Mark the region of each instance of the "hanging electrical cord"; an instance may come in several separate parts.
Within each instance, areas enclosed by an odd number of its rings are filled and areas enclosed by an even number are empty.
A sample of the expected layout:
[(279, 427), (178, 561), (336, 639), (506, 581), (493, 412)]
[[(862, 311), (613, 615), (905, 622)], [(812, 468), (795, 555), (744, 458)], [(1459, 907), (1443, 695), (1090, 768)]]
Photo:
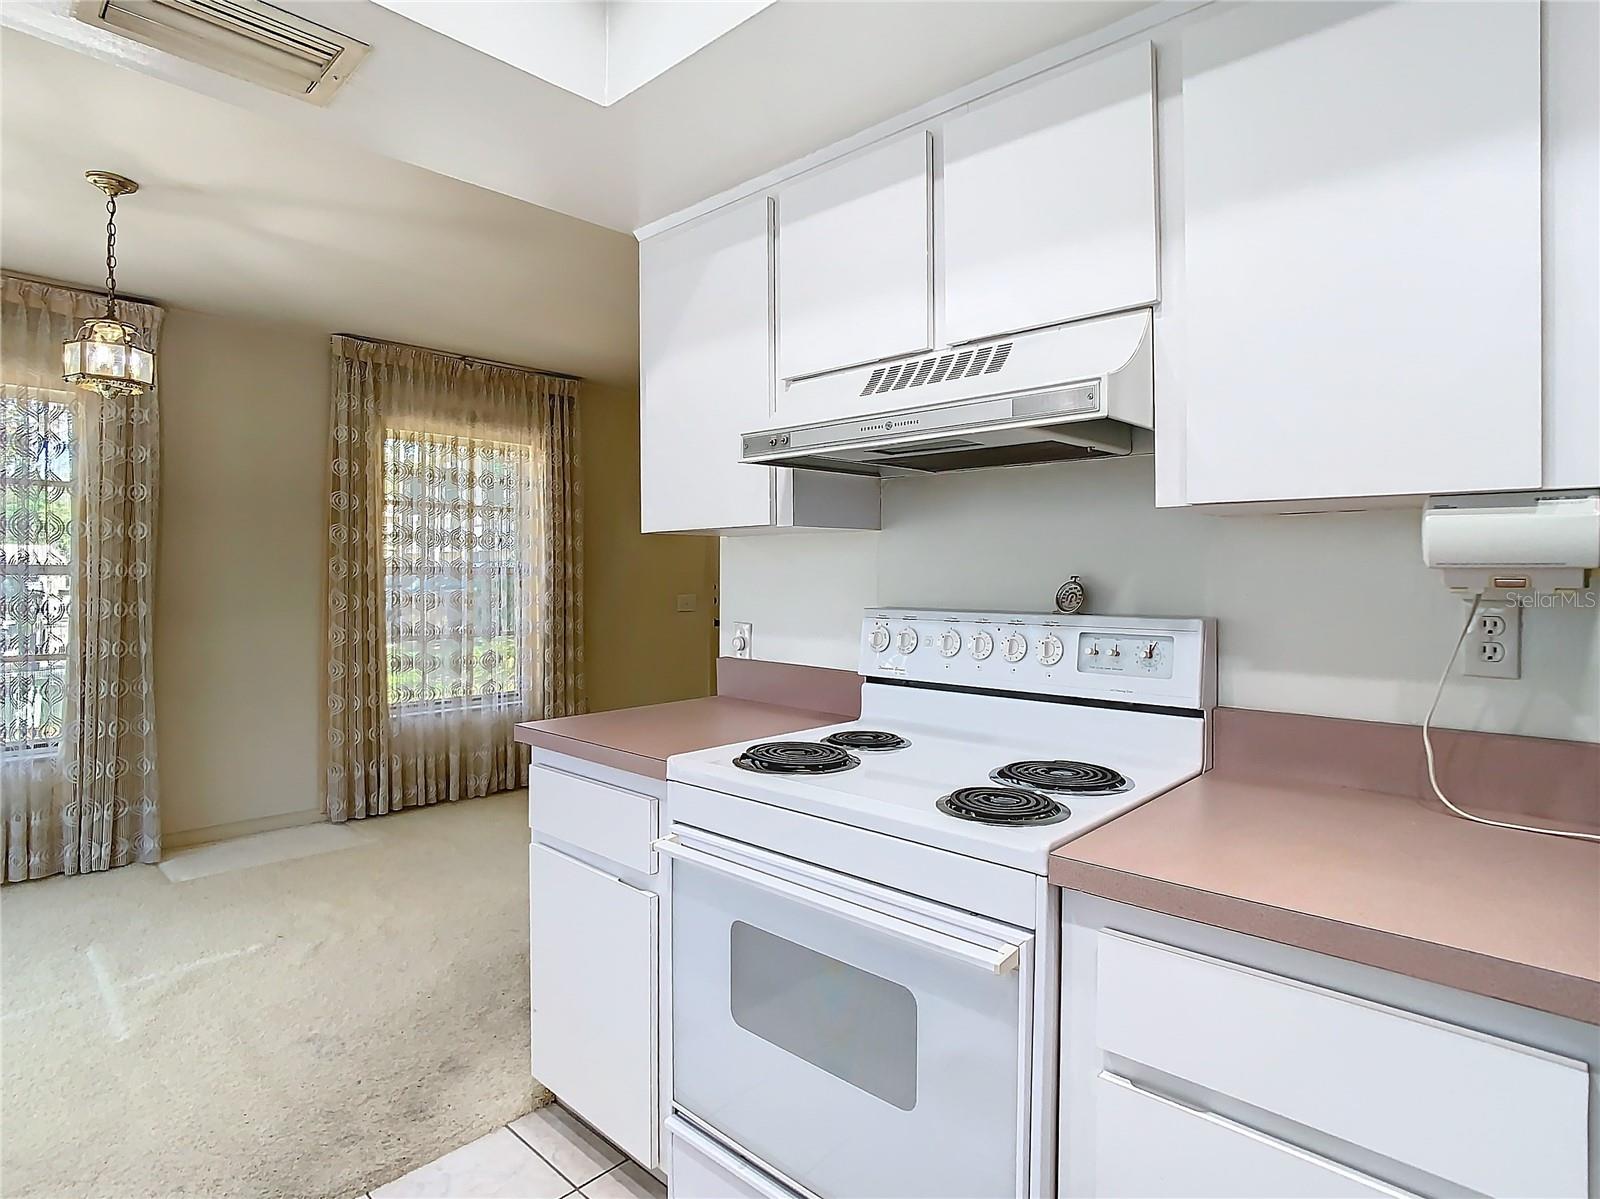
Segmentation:
[(1457, 816), (1476, 823), (1501, 828), (1595, 842), (1600, 842), (1600, 835), (1565, 829), (1543, 828), (1496, 820), (1476, 815), (1459, 808), (1443, 792), (1437, 779), (1434, 752), (1430, 734), (1431, 724), (1449, 676), (1464, 643), (1475, 622), (1482, 598), (1479, 594), (1473, 600), (1467, 619), (1447, 662), (1422, 725), (1422, 734), (1429, 780), (1435, 795), (1446, 808)]

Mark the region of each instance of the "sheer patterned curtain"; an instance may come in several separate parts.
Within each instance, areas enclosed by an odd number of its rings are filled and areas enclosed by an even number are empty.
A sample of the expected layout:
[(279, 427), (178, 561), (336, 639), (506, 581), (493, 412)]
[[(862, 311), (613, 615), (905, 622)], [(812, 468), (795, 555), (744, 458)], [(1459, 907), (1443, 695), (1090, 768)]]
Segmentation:
[[(102, 296), (5, 274), (0, 279), (0, 547), (4, 572), (0, 603), (0, 844), (6, 882), (159, 860), (160, 846), (152, 676), (152, 591), (158, 460), (157, 393), (108, 400), (61, 383), (61, 345), (84, 319), (104, 312)], [(160, 307), (121, 300), (119, 313), (157, 345), (163, 313)]]
[(334, 821), (524, 786), (527, 754), (513, 739), (519, 722), (582, 710), (581, 511), (577, 466), (576, 383), (539, 373), (483, 364), (416, 348), (335, 336), (333, 346), (328, 593), (326, 806)]

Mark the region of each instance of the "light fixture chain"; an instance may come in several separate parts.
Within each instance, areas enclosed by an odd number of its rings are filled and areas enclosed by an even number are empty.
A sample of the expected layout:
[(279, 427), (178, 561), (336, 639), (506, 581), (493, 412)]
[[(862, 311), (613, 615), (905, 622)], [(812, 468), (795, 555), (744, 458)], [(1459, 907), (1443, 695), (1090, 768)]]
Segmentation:
[(116, 234), (116, 198), (114, 194), (108, 197), (107, 204), (108, 219), (107, 224), (107, 248), (106, 257), (108, 304), (108, 315), (115, 318), (117, 314), (117, 300), (115, 274), (116, 258), (115, 252)]

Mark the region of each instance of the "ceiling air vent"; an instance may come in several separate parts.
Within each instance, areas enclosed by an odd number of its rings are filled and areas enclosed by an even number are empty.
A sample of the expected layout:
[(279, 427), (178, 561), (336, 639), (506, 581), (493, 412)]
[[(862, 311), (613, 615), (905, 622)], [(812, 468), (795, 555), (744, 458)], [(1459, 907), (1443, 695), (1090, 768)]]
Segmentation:
[(984, 374), (994, 374), (1004, 366), (1014, 343), (1005, 342), (995, 346), (987, 346), (976, 351), (964, 350), (957, 354), (953, 352), (873, 369), (860, 394), (864, 396), (912, 388)]
[(74, 7), (77, 19), (194, 63), (321, 105), (345, 82), (368, 49), (364, 43), (259, 0), (78, 0)]

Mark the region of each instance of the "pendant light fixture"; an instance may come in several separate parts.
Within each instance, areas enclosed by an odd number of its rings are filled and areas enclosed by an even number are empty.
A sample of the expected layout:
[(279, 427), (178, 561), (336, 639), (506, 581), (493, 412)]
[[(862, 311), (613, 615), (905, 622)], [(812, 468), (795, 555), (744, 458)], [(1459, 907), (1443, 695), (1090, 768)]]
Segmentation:
[(97, 392), (107, 399), (117, 396), (137, 396), (154, 386), (155, 358), (137, 328), (119, 319), (115, 273), (116, 259), (116, 210), (118, 197), (138, 191), (138, 183), (106, 171), (87, 171), (84, 178), (107, 196), (107, 225), (106, 268), (107, 306), (105, 316), (84, 321), (75, 338), (63, 344), (63, 377), (69, 385)]

